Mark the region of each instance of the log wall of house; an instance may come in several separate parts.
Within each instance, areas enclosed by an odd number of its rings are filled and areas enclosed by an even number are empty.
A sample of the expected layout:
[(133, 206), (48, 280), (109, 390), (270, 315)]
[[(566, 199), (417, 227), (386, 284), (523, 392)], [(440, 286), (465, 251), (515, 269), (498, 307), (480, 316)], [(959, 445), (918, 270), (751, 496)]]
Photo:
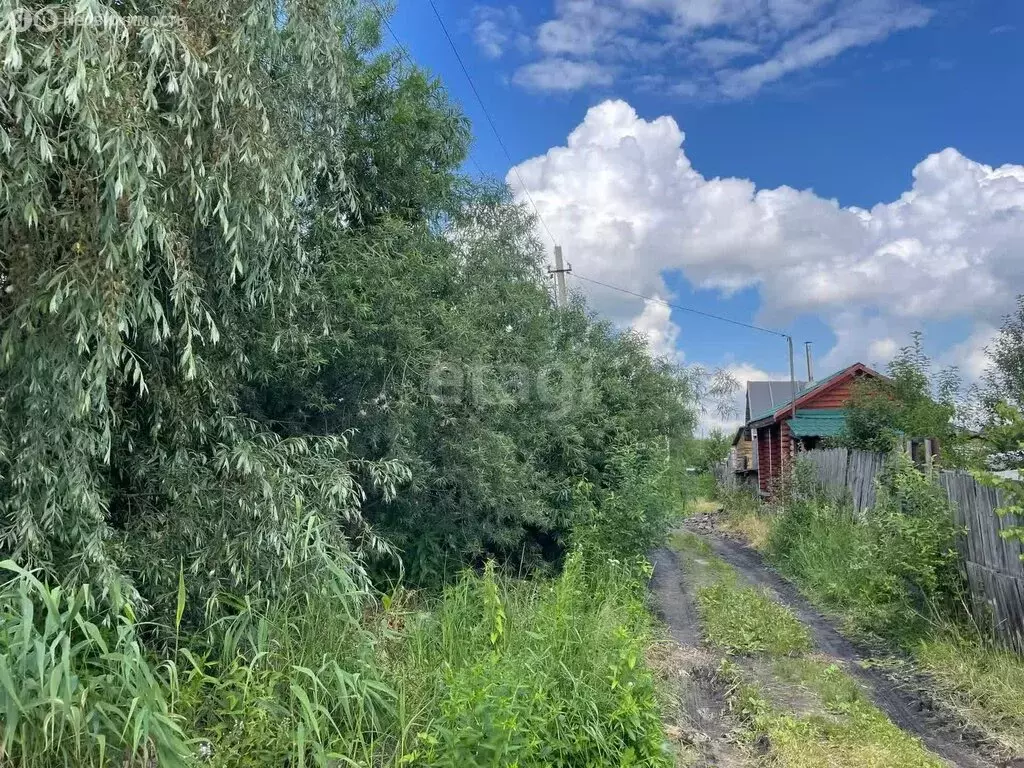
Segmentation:
[(799, 403), (799, 409), (833, 409), (844, 408), (852, 393), (853, 380), (848, 380), (828, 388), (806, 401)]
[(777, 423), (758, 430), (758, 479), (760, 489), (767, 493), (770, 489), (773, 480), (781, 475), (782, 449), (780, 437), (780, 428)]
[(744, 438), (738, 442), (736, 446), (737, 452), (737, 457), (740, 459), (739, 466), (749, 470), (753, 469), (753, 445), (751, 440)]

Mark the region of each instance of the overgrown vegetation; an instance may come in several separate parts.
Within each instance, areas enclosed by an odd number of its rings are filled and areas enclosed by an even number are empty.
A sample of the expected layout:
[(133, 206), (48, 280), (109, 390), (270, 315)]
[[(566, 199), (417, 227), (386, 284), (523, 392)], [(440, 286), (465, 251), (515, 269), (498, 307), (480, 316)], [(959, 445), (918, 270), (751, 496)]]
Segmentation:
[(596, 320), (580, 300), (560, 311), (551, 302), (533, 220), (503, 186), (471, 182), (458, 172), (470, 142), (469, 125), (436, 81), (381, 48), (379, 11), (354, 0), (311, 2), (79, 3), (69, 24), (0, 28), (6, 78), (0, 120), (0, 549), (6, 568), (0, 595), (0, 700), (3, 759), (25, 766), (238, 765), (662, 765), (660, 726), (640, 651), (646, 637), (637, 557), (662, 536), (679, 494), (669, 480), (692, 429), (699, 378), (648, 354), (646, 340)]
[(878, 479), (877, 504), (864, 519), (859, 519), (850, 508), (817, 495), (808, 472), (797, 472), (792, 494), (782, 507), (770, 536), (769, 555), (819, 601), (848, 615), (852, 628), (912, 645), (927, 632), (934, 615), (957, 615), (964, 602), (964, 584), (955, 547), (956, 530), (946, 496), (932, 480), (916, 470), (908, 458), (894, 453)]
[(811, 658), (799, 658), (777, 663), (775, 667), (780, 676), (804, 687), (819, 699), (821, 711), (792, 712), (763, 686), (745, 679), (734, 665), (726, 664), (720, 673), (734, 682), (733, 706), (746, 721), (751, 741), (770, 744), (771, 764), (791, 768), (810, 768), (823, 765), (836, 765), (868, 768), (874, 766), (918, 766), (922, 768), (937, 768), (945, 764), (925, 749), (918, 740), (902, 731), (868, 701), (856, 683), (835, 663)]
[(765, 764), (784, 766), (838, 765), (858, 767), (901, 765), (937, 767), (944, 764), (924, 748), (918, 740), (906, 734), (871, 703), (854, 679), (833, 659), (811, 655), (813, 644), (810, 632), (789, 609), (775, 601), (769, 593), (742, 585), (739, 574), (710, 551), (705, 541), (692, 535), (673, 535), (672, 544), (686, 557), (687, 578), (708, 582), (696, 592), (705, 641), (727, 654), (718, 667), (719, 681), (727, 687), (730, 704), (744, 726), (740, 733), (749, 747), (764, 755)]
[(419, 693), (429, 700), (420, 707), (441, 712), (420, 730), (406, 761), (416, 765), (451, 767), (507, 765), (531, 766), (588, 765), (669, 766), (671, 762), (657, 711), (652, 676), (643, 663), (644, 646), (650, 641), (650, 620), (643, 603), (644, 585), (634, 570), (647, 564), (618, 563), (589, 566), (575, 553), (555, 583), (496, 580), (490, 570), (483, 578), (467, 577), (446, 591), (444, 600), (433, 615), (425, 616), (413, 631), (403, 673), (410, 680), (421, 678), (428, 683)]
[(851, 398), (846, 408), (846, 428), (838, 442), (848, 448), (889, 453), (911, 438), (934, 438), (941, 447), (943, 459), (947, 464), (956, 465), (962, 462), (959, 452), (961, 434), (954, 421), (961, 384), (957, 370), (950, 368), (933, 373), (931, 360), (924, 351), (921, 332), (912, 334), (912, 343), (901, 349), (889, 364), (886, 378), (865, 378), (855, 382)]
[(811, 648), (810, 632), (791, 612), (762, 591), (738, 584), (735, 579), (724, 579), (714, 584), (703, 587), (697, 591), (697, 603), (707, 640), (713, 645), (732, 653), (766, 653), (773, 656), (803, 653)]
[(999, 743), (1008, 754), (1024, 754), (1024, 660), (1014, 651), (999, 647), (969, 628), (946, 624), (917, 647), (915, 657), (937, 687), (942, 698), (960, 714), (964, 720)]
[(887, 643), (913, 656), (917, 665), (933, 682), (938, 697), (1010, 754), (1019, 754), (1024, 746), (1020, 741), (1024, 661), (1014, 652), (1002, 649), (976, 627), (967, 610), (968, 598), (954, 543), (957, 534), (945, 495), (931, 477), (916, 470), (906, 457), (894, 454), (880, 478), (876, 507), (861, 517), (831, 497), (816, 493), (808, 473), (798, 470), (790, 496), (761, 511), (748, 510), (732, 517), (734, 530), (742, 531), (737, 522), (750, 518), (771, 523), (766, 554), (818, 604), (838, 614), (851, 632)]

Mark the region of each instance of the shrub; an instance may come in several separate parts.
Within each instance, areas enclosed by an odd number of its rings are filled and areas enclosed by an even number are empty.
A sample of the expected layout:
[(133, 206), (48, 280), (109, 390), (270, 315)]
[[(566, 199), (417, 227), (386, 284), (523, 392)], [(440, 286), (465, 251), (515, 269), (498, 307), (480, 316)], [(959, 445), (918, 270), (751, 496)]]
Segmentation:
[(769, 543), (769, 555), (785, 570), (807, 587), (818, 600), (846, 612), (855, 628), (911, 643), (926, 628), (927, 618), (936, 611), (956, 611), (961, 603), (962, 580), (954, 547), (956, 532), (947, 498), (933, 480), (917, 471), (905, 456), (893, 455), (878, 480), (879, 489), (876, 507), (861, 521), (848, 506), (814, 494), (797, 481), (772, 530)]
[(671, 764), (658, 715), (653, 678), (643, 662), (643, 649), (651, 631), (643, 604), (643, 584), (638, 564), (610, 561), (590, 566), (575, 552), (568, 560), (563, 574), (554, 582), (505, 580), (495, 575), (493, 565), (481, 576), (467, 575), (446, 591), (435, 617), (425, 617), (412, 634), (404, 677), (428, 676), (434, 683), (428, 694), (438, 700), (437, 716), (432, 717), (403, 761), (414, 765), (460, 768), (501, 765), (536, 766), (667, 766)]

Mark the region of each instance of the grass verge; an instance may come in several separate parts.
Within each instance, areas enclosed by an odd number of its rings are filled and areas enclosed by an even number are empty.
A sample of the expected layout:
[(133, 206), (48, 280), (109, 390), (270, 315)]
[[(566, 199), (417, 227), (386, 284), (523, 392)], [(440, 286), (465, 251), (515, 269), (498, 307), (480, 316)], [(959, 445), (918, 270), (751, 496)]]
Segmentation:
[(868, 701), (854, 681), (837, 665), (817, 659), (804, 658), (777, 660), (775, 669), (779, 676), (812, 692), (820, 699), (821, 711), (797, 714), (780, 707), (766, 687), (746, 681), (738, 667), (728, 662), (721, 668), (721, 674), (733, 684), (732, 704), (746, 725), (748, 742), (756, 749), (767, 754), (769, 764), (786, 768), (817, 768), (821, 766), (842, 766), (846, 768), (875, 768), (894, 766), (905, 768), (938, 768), (945, 764), (924, 748), (918, 740), (899, 729)]
[(945, 514), (942, 509), (915, 514), (926, 507), (931, 490), (918, 488), (925, 481), (896, 478), (906, 493), (872, 511), (865, 523), (840, 504), (808, 495), (783, 507), (771, 530), (769, 558), (794, 580), (814, 603), (838, 614), (845, 632), (899, 649), (914, 660), (913, 666), (927, 675), (931, 694), (948, 710), (953, 712), (1011, 756), (1024, 756), (1024, 657), (994, 646), (971, 624), (957, 594), (956, 578), (949, 575), (951, 551), (947, 521), (930, 519)]
[(812, 646), (810, 632), (787, 608), (774, 601), (762, 590), (740, 585), (730, 580), (723, 580), (715, 584), (700, 588), (697, 593), (697, 604), (704, 626), (705, 636), (711, 644), (730, 653), (750, 654), (763, 653), (773, 656), (795, 655), (809, 651)]
[(922, 669), (927, 672), (943, 700), (969, 724), (985, 732), (1010, 754), (1024, 755), (1024, 660), (1014, 652), (994, 647), (956, 630), (949, 630), (936, 639), (923, 641), (915, 653)]

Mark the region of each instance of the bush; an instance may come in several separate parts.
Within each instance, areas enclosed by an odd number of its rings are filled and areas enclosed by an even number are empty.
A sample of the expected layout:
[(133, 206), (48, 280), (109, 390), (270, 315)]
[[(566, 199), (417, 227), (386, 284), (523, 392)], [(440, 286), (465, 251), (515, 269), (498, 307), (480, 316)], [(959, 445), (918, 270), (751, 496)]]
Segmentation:
[(931, 479), (917, 471), (906, 457), (893, 455), (880, 477), (877, 505), (861, 522), (849, 507), (811, 493), (799, 477), (772, 530), (768, 551), (777, 564), (808, 588), (819, 601), (845, 612), (856, 629), (912, 643), (926, 628), (928, 618), (937, 611), (957, 611), (962, 599), (963, 584), (954, 547), (956, 532), (947, 498)]
[(438, 714), (422, 729), (415, 748), (402, 759), (414, 765), (459, 768), (502, 765), (533, 766), (671, 766), (657, 709), (653, 678), (643, 663), (643, 649), (650, 636), (650, 623), (643, 604), (643, 565), (610, 560), (588, 565), (578, 552), (569, 557), (563, 574), (555, 581), (512, 581), (497, 577), (491, 565), (483, 576), (467, 575), (447, 590), (435, 616), (423, 618), (411, 634), (404, 678), (425, 677), (433, 682), (423, 698), (436, 698)]

